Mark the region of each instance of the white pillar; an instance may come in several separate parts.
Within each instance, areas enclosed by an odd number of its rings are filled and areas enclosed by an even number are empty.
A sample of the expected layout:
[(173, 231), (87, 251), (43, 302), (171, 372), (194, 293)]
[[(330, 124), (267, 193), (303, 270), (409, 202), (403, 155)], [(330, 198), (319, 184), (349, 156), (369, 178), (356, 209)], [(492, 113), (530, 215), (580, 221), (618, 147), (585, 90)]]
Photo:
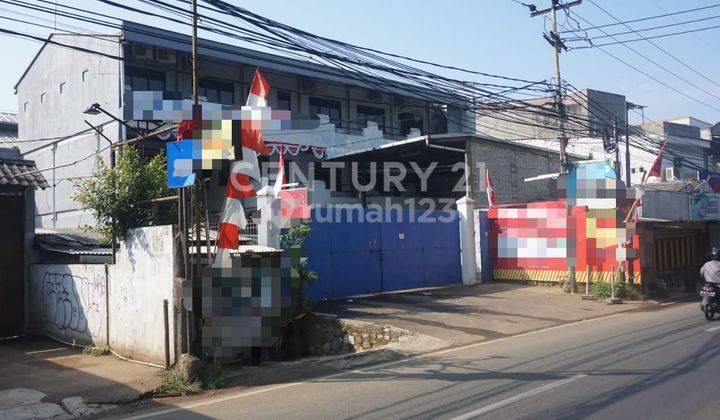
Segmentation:
[(462, 280), (463, 284), (468, 285), (477, 283), (476, 273), (476, 269), (474, 223), (474, 200), (467, 196), (456, 201), (457, 208), (460, 218), (459, 228), (460, 232), (461, 260)]
[(257, 226), (258, 230), (258, 244), (261, 245), (279, 249), (280, 247), (280, 201), (274, 198), (271, 186), (265, 186), (258, 191), (257, 196), (257, 207), (260, 211), (260, 221)]

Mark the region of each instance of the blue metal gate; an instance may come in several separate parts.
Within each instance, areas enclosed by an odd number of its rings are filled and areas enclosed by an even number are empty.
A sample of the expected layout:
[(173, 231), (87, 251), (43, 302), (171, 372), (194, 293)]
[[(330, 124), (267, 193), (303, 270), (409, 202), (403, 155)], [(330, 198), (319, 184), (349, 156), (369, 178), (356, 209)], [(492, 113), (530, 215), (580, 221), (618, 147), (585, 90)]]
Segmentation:
[(456, 211), (396, 211), (379, 213), (375, 210), (366, 210), (344, 207), (320, 207), (313, 210), (311, 222), (312, 231), (304, 246), (309, 268), (318, 273), (318, 279), (307, 289), (312, 299), (338, 298), (367, 293), (453, 284), (461, 282), (459, 235), (459, 217)]

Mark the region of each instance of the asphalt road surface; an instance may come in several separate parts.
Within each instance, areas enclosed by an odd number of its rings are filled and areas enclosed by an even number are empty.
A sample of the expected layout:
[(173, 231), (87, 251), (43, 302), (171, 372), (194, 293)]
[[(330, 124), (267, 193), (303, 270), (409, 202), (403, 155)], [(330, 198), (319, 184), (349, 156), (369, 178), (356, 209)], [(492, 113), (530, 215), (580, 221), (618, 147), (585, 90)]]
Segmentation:
[(650, 311), (626, 313), (454, 349), (412, 359), (301, 382), (269, 386), (189, 403), (182, 407), (167, 407), (133, 414), (155, 418), (331, 419), (338, 418), (436, 418), (455, 419), (478, 418), (507, 418), (690, 419), (719, 419), (720, 412), (720, 321), (707, 322), (696, 303), (684, 303)]

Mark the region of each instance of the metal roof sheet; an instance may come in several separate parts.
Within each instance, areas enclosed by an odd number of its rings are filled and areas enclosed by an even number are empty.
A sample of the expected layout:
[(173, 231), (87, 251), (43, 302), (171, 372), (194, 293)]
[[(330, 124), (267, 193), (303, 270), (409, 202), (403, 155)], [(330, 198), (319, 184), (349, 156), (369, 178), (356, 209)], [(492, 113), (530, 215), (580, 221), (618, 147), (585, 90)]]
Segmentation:
[(17, 136), (0, 135), (0, 147), (6, 147), (17, 148), (18, 144), (16, 143), (18, 139)]
[(18, 121), (17, 114), (13, 113), (5, 112), (0, 112), (0, 123), (18, 125)]
[(240, 245), (237, 250), (231, 251), (231, 255), (254, 254), (268, 254), (279, 253), (283, 251), (280, 249), (274, 248), (261, 245)]
[(47, 251), (75, 255), (112, 255), (111, 248), (102, 246), (95, 238), (85, 235), (44, 230), (36, 230), (34, 238), (34, 244), (41, 249)]

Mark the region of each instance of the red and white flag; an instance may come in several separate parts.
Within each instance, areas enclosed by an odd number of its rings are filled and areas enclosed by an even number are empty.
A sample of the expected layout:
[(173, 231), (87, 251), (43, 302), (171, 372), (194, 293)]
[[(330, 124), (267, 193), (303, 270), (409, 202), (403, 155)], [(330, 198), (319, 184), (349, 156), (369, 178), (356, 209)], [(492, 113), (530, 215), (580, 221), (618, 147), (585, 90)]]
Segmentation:
[[(230, 251), (239, 248), (239, 230), (244, 228), (247, 222), (241, 200), (245, 198), (254, 197), (261, 179), (257, 153), (267, 154), (268, 150), (265, 146), (261, 130), (242, 127), (241, 131), (242, 159), (232, 162), (227, 186), (226, 195), (218, 231), (217, 252), (213, 265), (217, 267), (227, 267)], [(247, 101), (247, 106), (258, 107), (267, 107), (267, 102), (266, 96), (269, 91), (270, 86), (258, 69), (255, 74)]]
[(495, 192), (494, 189), (492, 182), (490, 178), (489, 172), (486, 168), (485, 173), (485, 187), (487, 195), (489, 206), (493, 206), (495, 204), (496, 198)]
[(246, 102), (246, 106), (257, 107), (267, 107), (267, 98), (270, 88), (269, 84), (260, 71), (256, 69), (249, 94)]
[(653, 177), (660, 177), (661, 173), (663, 157), (663, 153), (667, 142), (666, 140), (661, 146), (658, 155), (649, 171), (645, 175), (640, 185), (644, 185), (648, 178)]

